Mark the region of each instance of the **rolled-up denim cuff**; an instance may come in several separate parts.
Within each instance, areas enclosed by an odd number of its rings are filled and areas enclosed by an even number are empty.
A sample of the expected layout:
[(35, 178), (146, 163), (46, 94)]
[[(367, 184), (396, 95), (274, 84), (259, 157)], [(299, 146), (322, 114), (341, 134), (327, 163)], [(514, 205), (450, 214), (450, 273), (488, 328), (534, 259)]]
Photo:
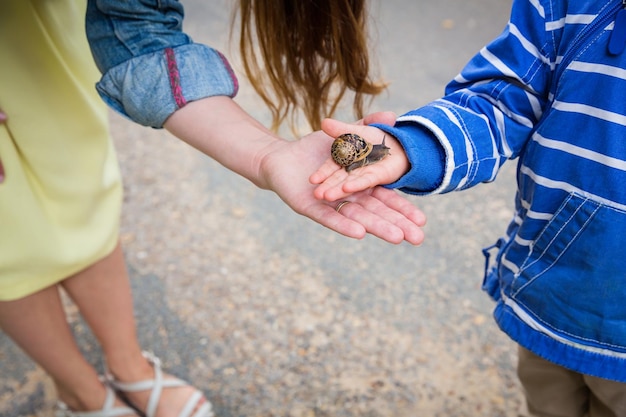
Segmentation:
[(238, 81), (229, 63), (221, 53), (205, 45), (192, 43), (162, 50), (133, 58), (108, 70), (96, 86), (98, 93), (108, 105), (121, 114), (142, 125), (161, 128), (171, 114), (191, 101), (213, 96), (225, 96), (234, 97), (238, 90)]

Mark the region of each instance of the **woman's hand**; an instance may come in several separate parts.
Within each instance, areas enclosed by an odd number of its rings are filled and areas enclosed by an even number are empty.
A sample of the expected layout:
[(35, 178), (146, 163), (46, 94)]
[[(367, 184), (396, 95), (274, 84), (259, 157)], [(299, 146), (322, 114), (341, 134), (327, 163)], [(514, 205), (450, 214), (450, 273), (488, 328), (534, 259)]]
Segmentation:
[[(409, 162), (401, 145), (395, 138), (374, 127), (361, 125), (357, 126), (330, 119), (325, 119), (322, 124), (323, 131), (334, 138), (348, 132), (357, 134), (370, 142), (376, 144), (381, 142), (384, 136), (386, 146), (390, 147), (390, 154), (381, 161), (374, 164), (348, 171), (336, 164), (329, 156), (323, 163), (309, 178), (310, 182), (318, 185), (314, 193), (315, 197), (321, 200), (332, 201), (344, 198), (350, 194), (366, 190), (379, 185), (389, 184), (396, 181), (409, 170)], [(374, 123), (367, 119), (368, 123)], [(385, 122), (375, 121), (379, 123)]]
[[(274, 191), (295, 211), (329, 228), (349, 237), (362, 238), (367, 232), (391, 243), (409, 242), (416, 245), (423, 241), (424, 235), (421, 228), (426, 222), (424, 214), (410, 202), (394, 191), (380, 187), (367, 187), (352, 193), (339, 193), (337, 199), (322, 200), (315, 198), (313, 192), (316, 187), (307, 181), (311, 173), (328, 159), (333, 138), (319, 131), (292, 142), (280, 141), (267, 153), (261, 164), (268, 188)], [(372, 117), (382, 119), (383, 123), (390, 115), (386, 113), (371, 116), (364, 121), (372, 123)], [(359, 132), (356, 125), (347, 125), (345, 132)], [(339, 174), (336, 164), (333, 168)], [(342, 204), (345, 200), (351, 204)], [(336, 209), (341, 203), (340, 211)], [(391, 115), (393, 123), (395, 116)]]
[[(341, 201), (325, 201), (316, 199), (313, 193), (315, 186), (309, 182), (309, 176), (328, 158), (333, 138), (320, 131), (295, 141), (287, 141), (278, 137), (249, 115), (229, 97), (217, 96), (191, 102), (171, 115), (164, 127), (176, 136), (222, 164), (229, 169), (248, 179), (260, 188), (272, 190), (293, 210), (343, 235), (354, 238), (363, 238), (367, 232), (392, 243), (399, 243), (405, 240), (413, 244), (420, 244), (424, 236), (421, 228), (425, 223), (425, 217), (421, 211), (403, 197), (391, 190), (376, 188), (348, 195), (344, 194), (341, 199), (352, 203), (343, 205), (339, 213), (336, 208)], [(393, 123), (396, 119), (394, 113), (377, 113), (365, 119), (361, 123)], [(352, 130), (360, 126), (349, 125)]]

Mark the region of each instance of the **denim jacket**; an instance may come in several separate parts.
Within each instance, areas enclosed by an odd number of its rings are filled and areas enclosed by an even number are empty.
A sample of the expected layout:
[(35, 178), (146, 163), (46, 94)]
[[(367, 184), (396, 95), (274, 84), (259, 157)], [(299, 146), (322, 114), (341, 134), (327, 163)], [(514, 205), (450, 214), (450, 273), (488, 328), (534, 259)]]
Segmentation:
[(475, 56), (447, 88), (445, 97), (400, 117), (394, 127), (380, 126), (401, 140), (412, 166), (409, 172), (392, 186), (417, 194), (431, 194), (460, 190), (494, 180), (502, 163), (518, 158), (516, 207), (506, 234), (485, 254), (495, 253), (487, 263), (484, 288), (496, 301), (495, 319), (502, 330), (525, 348), (546, 359), (577, 372), (626, 383), (626, 99), (626, 50), (609, 51), (610, 40), (626, 41), (624, 30), (613, 31), (618, 11), (623, 9), (622, 0), (573, 1), (569, 0), (514, 0), (510, 21), (504, 32)]
[(238, 82), (228, 62), (221, 53), (205, 45), (194, 43), (192, 39), (182, 31), (183, 7), (178, 0), (89, 0), (86, 15), (86, 33), (95, 61), (103, 76), (96, 86), (98, 92), (106, 103), (121, 114), (142, 125), (160, 128), (168, 117), (175, 111), (191, 101), (207, 97), (221, 95), (234, 97), (238, 89)]

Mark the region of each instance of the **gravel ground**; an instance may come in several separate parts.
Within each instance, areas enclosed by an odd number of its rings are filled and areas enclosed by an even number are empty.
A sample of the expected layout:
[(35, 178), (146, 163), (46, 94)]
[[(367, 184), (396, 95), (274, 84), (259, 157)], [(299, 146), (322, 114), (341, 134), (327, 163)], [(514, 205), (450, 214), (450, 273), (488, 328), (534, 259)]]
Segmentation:
[[(494, 183), (456, 194), (424, 198), (411, 197), (430, 217), (423, 246), (391, 245), (370, 237), (360, 241), (344, 238), (290, 211), (274, 194), (256, 188), (162, 131), (140, 128), (112, 114), (112, 128), (125, 180), (125, 203), (121, 235), (132, 277), (141, 342), (163, 359), (169, 371), (189, 380), (207, 393), (219, 417), (432, 416), (517, 416), (522, 397), (515, 375), (515, 346), (497, 329), (490, 316), (493, 304), (480, 289), (484, 262), (480, 250), (497, 239), (510, 219), (514, 180), (512, 162)], [(376, 21), (373, 31), (383, 75), (392, 83), (388, 94), (374, 101), (372, 110), (389, 109), (400, 113), (439, 96), (444, 85), (485, 42), (499, 33), (505, 23), (510, 3), (497, 0), (444, 0), (425, 2), (393, 0), (372, 3)], [(49, 416), (54, 393), (47, 377), (0, 333), (0, 416)], [(225, 0), (207, 2), (185, 1), (189, 17), (185, 24), (196, 40), (214, 45), (233, 56), (228, 47), (228, 9), (224, 6), (217, 14), (207, 9), (228, 4)], [(84, 352), (94, 364), (101, 367), (99, 347), (73, 307), (68, 302), (68, 317)], [(238, 101), (262, 121), (268, 121), (267, 113), (243, 80)]]

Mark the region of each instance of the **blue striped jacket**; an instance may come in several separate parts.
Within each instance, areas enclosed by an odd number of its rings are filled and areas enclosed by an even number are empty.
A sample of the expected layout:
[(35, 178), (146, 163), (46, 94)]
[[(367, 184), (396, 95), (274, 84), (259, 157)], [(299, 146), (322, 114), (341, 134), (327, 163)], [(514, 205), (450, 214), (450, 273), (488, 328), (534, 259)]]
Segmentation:
[[(495, 260), (488, 263), (484, 287), (497, 302), (494, 315), (500, 328), (521, 345), (552, 362), (581, 373), (626, 382), (626, 248), (622, 246), (626, 241), (626, 51), (610, 54), (607, 47), (616, 26), (616, 15), (624, 7), (621, 0), (515, 0), (509, 24), (501, 35), (480, 51), (447, 87), (445, 97), (400, 117), (395, 127), (382, 127), (401, 141), (412, 164), (411, 170), (392, 186), (414, 194), (433, 194), (465, 189), (479, 183), (493, 181), (505, 160), (518, 159), (516, 207), (514, 217), (504, 237), (494, 246)], [(615, 31), (617, 41), (626, 41), (625, 32)]]

